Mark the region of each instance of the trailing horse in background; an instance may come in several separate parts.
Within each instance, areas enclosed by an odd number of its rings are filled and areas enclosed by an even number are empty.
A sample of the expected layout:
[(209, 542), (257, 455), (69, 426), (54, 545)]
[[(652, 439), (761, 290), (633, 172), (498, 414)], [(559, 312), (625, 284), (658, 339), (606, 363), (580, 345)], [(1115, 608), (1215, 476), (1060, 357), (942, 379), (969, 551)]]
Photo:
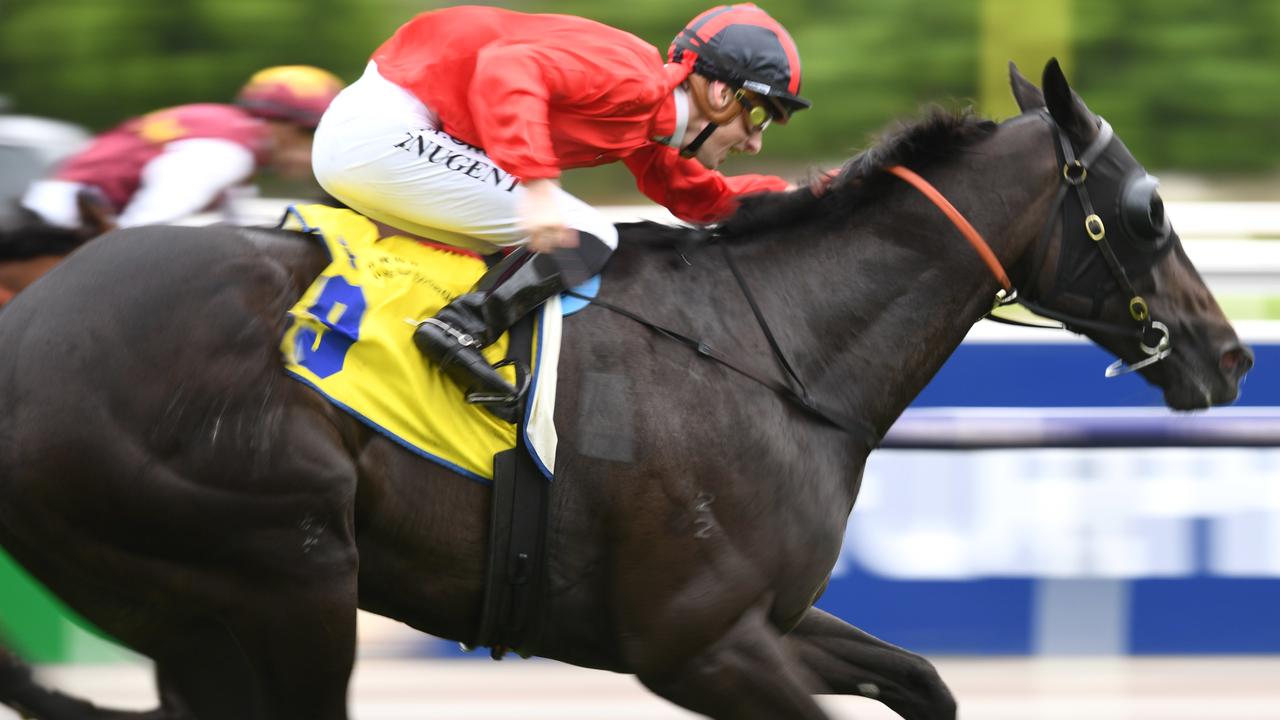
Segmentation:
[(0, 209), (0, 309), (5, 306), (19, 292), (35, 281), (88, 239), (73, 232), (34, 222), (32, 214), (17, 207)]
[[(565, 320), (556, 411), (560, 443), (551, 491), (547, 573), (539, 629), (519, 650), (583, 666), (635, 674), (652, 691), (682, 707), (717, 718), (826, 718), (813, 693), (873, 696), (909, 720), (954, 719), (957, 704), (930, 663), (813, 607), (836, 560), (869, 451), (992, 304), (999, 282), (931, 202), (885, 170), (901, 164), (928, 178), (984, 235), (1021, 296), (1087, 334), (1160, 387), (1169, 406), (1186, 410), (1232, 401), (1252, 361), (1164, 220), (1159, 195), (1137, 161), (1070, 89), (1056, 62), (1049, 63), (1042, 92), (1011, 68), (1012, 89), (1025, 114), (999, 125), (964, 115), (937, 114), (905, 128), (851, 161), (825, 194), (795, 193), (757, 197), (714, 232), (642, 224), (623, 227), (621, 247), (604, 274), (600, 299), (693, 339), (727, 367), (599, 305)], [(282, 373), (279, 346), (288, 310), (329, 260), (317, 244), (296, 233), (245, 229), (152, 227), (123, 231), (85, 248), (0, 314), (0, 543), (35, 576), (91, 622), (156, 662), (162, 707), (151, 718), (342, 720), (354, 654), (357, 606), (440, 637), (469, 641), (480, 623), (491, 489), (410, 454)], [(39, 688), (18, 681), (0, 688), (0, 701), (39, 701)]]
[(77, 199), (85, 225), (77, 229), (68, 229), (48, 224), (36, 214), (14, 203), (0, 205), (0, 309), (18, 293), (50, 270), (71, 252), (90, 240), (110, 230), (114, 225), (114, 219), (103, 201), (88, 193), (84, 193)]

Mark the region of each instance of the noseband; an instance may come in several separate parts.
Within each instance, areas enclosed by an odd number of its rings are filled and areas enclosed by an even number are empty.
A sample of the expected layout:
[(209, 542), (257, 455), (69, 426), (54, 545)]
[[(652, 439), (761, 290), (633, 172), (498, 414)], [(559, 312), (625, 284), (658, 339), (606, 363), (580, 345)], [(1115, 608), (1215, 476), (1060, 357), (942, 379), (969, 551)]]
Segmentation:
[(1039, 245), (1032, 278), (1042, 265), (1058, 216), (1062, 215), (1063, 243), (1069, 228), (1065, 206), (1069, 192), (1074, 189), (1083, 214), (1083, 231), (1102, 255), (1112, 277), (1129, 298), (1129, 314), (1137, 326), (1122, 326), (1055, 310), (1019, 296), (1019, 292), (1013, 288), (1003, 268), (979, 233), (939, 192), (920, 176), (901, 166), (888, 167), (888, 171), (912, 185), (940, 208), (977, 250), (1002, 286), (996, 298), (995, 307), (1019, 303), (1037, 314), (1060, 322), (1061, 326), (1042, 326), (988, 315), (989, 319), (1008, 324), (1032, 327), (1062, 327), (1077, 333), (1085, 330), (1136, 339), (1146, 358), (1131, 365), (1119, 359), (1106, 369), (1106, 378), (1130, 373), (1158, 362), (1171, 354), (1170, 334), (1167, 325), (1152, 319), (1147, 301), (1136, 292), (1108, 237), (1106, 224), (1095, 210), (1086, 184), (1090, 167), (1107, 149), (1114, 137), (1112, 127), (1100, 117), (1098, 135), (1078, 158), (1069, 140), (1046, 111), (1041, 111), (1041, 116), (1050, 126), (1063, 162), (1061, 183)]

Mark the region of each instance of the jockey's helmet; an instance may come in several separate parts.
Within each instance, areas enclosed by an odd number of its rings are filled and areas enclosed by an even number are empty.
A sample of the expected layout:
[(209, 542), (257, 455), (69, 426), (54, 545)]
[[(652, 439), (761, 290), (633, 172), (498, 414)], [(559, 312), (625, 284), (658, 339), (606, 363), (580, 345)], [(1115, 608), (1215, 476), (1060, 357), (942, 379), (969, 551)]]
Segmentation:
[(309, 65), (271, 66), (255, 73), (237, 95), (235, 102), (253, 115), (267, 119), (289, 121), (313, 130), (318, 124), (322, 114), (344, 85), (338, 77), (328, 71)]
[(748, 91), (767, 100), (776, 121), (785, 122), (793, 112), (811, 107), (811, 102), (798, 95), (801, 81), (801, 69), (798, 49), (787, 31), (765, 11), (751, 3), (716, 6), (695, 17), (673, 40), (668, 51), (668, 61), (674, 63), (693, 63), (692, 71), (707, 78), (724, 82), (735, 88)]

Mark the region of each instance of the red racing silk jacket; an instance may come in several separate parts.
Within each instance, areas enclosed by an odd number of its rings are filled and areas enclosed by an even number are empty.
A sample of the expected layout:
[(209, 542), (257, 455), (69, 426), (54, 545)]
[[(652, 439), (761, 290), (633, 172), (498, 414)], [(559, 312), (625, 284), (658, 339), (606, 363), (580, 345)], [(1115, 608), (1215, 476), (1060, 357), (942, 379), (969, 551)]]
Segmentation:
[(690, 65), (664, 65), (660, 51), (631, 34), (594, 21), (568, 15), (526, 14), (497, 8), (465, 6), (422, 13), (397, 30), (372, 56), (382, 76), (412, 93), (437, 115), (445, 132), (484, 149), (497, 165), (522, 180), (560, 177), (562, 170), (623, 161), (635, 177), (639, 190), (683, 220), (702, 223), (723, 219), (737, 206), (736, 198), (747, 193), (784, 190), (789, 183), (776, 176), (754, 174), (727, 176), (680, 157), (677, 150), (654, 139), (671, 135), (677, 122), (673, 90), (689, 75)]
[(100, 188), (118, 211), (124, 209), (140, 187), (143, 168), (164, 151), (168, 143), (184, 139), (212, 138), (232, 141), (250, 150), (260, 166), (264, 162), (270, 137), (267, 125), (237, 106), (210, 103), (184, 105), (156, 111), (127, 121), (95, 138), (87, 148), (63, 163), (53, 176), (57, 179), (85, 183)]

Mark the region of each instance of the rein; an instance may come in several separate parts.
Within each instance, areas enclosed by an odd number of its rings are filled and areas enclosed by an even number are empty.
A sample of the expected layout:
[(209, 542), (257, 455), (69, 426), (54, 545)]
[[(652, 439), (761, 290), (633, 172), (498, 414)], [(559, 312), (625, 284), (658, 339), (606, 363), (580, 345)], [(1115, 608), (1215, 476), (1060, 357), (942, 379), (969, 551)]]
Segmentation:
[[(1083, 229), (1101, 253), (1114, 279), (1128, 295), (1130, 316), (1140, 324), (1138, 328), (1125, 330), (1112, 324), (1062, 313), (1018, 296), (1002, 265), (982, 236), (944, 196), (919, 175), (902, 166), (889, 166), (886, 170), (911, 185), (940, 209), (977, 251), (1003, 289), (997, 295), (995, 307), (1018, 303), (1041, 316), (1060, 321), (1064, 328), (1075, 331), (1081, 329), (1137, 339), (1141, 349), (1148, 357), (1131, 365), (1120, 359), (1111, 364), (1104, 373), (1107, 378), (1133, 372), (1168, 357), (1172, 353), (1168, 326), (1151, 318), (1148, 304), (1135, 290), (1107, 237), (1104, 223), (1096, 212), (1084, 184), (1087, 178), (1089, 165), (1100, 156), (1114, 137), (1113, 128), (1104, 120), (1100, 120), (1099, 134), (1077, 160), (1071, 145), (1052, 118), (1043, 113), (1053, 132), (1064, 159), (1062, 172), (1063, 183), (1054, 202), (1054, 210), (1046, 223), (1040, 246), (1043, 251), (1052, 232), (1055, 220), (1062, 211), (1068, 193), (1074, 187), (1085, 216)], [(1000, 318), (988, 314), (987, 318), (1000, 323), (1026, 327), (1051, 328), (1056, 326), (1041, 325)]]

